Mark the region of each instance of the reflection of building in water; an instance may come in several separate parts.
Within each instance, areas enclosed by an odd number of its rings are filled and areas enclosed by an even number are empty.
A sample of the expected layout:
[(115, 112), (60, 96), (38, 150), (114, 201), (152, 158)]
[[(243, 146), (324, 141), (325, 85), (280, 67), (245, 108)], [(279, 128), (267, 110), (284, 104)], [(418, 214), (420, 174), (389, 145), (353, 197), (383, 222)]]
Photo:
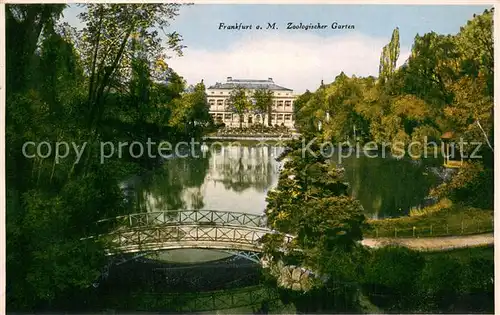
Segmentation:
[[(215, 121), (222, 122), (227, 126), (236, 127), (240, 126), (239, 115), (232, 111), (229, 101), (229, 97), (232, 90), (238, 86), (242, 87), (249, 92), (247, 95), (250, 99), (252, 94), (255, 90), (265, 89), (270, 90), (273, 94), (271, 121), (271, 125), (283, 125), (292, 128), (294, 125), (294, 120), (293, 109), (295, 97), (292, 90), (275, 84), (272, 78), (265, 80), (247, 80), (233, 79), (229, 76), (226, 83), (217, 83), (207, 89), (208, 102), (210, 107), (209, 111)], [(254, 113), (248, 112), (243, 115), (242, 126), (249, 126), (255, 123), (263, 123), (268, 126), (267, 113)]]
[(274, 176), (277, 172), (278, 163), (274, 159), (280, 153), (279, 148), (266, 146), (258, 147), (226, 146), (212, 151), (211, 157), (209, 175), (211, 180), (218, 182), (229, 183), (236, 183), (244, 186), (245, 184), (264, 189), (270, 185)]
[(270, 167), (271, 162), (275, 153), (275, 148), (266, 147), (253, 147), (231, 146), (227, 146), (214, 151), (211, 156), (211, 169), (220, 171), (229, 168), (241, 167), (241, 170), (246, 170), (255, 169), (260, 166), (259, 170), (262, 172), (266, 172), (268, 167)]

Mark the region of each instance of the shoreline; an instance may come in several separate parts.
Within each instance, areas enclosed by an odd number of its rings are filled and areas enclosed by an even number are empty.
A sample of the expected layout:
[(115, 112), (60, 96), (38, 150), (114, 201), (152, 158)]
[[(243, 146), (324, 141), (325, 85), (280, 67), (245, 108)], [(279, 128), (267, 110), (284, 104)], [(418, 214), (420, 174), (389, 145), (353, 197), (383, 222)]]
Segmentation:
[(226, 136), (206, 136), (202, 137), (202, 140), (239, 140), (260, 141), (287, 141), (292, 140), (295, 138), (292, 136), (281, 137), (277, 136), (234, 136), (228, 135)]

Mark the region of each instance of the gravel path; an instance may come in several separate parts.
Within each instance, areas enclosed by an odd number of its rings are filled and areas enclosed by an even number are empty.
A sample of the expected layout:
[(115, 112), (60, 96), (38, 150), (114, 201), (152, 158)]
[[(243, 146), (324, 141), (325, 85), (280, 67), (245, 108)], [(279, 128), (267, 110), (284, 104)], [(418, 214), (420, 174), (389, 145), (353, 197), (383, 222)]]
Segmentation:
[(457, 248), (475, 247), (485, 245), (494, 245), (494, 233), (486, 233), (482, 234), (461, 236), (433, 237), (423, 238), (367, 238), (362, 241), (363, 245), (374, 248), (390, 245), (398, 245), (407, 247), (412, 249), (426, 251), (432, 251), (447, 250)]

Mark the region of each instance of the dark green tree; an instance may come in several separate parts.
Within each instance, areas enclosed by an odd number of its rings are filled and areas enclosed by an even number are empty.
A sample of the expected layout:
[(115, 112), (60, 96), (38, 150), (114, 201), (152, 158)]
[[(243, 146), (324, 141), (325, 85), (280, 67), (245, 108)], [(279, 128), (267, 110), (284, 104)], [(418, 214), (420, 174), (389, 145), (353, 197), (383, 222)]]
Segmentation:
[(241, 86), (237, 86), (230, 92), (229, 101), (229, 105), (232, 111), (239, 116), (239, 122), (240, 128), (241, 130), (244, 118), (244, 113), (247, 112), (250, 107), (250, 102), (247, 96), (247, 91)]

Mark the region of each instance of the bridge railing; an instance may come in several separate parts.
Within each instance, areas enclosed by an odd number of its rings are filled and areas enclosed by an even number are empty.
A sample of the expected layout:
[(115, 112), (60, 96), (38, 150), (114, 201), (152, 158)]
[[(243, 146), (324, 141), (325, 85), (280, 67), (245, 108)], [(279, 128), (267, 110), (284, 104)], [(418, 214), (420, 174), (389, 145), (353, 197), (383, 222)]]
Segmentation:
[(118, 230), (105, 236), (111, 244), (113, 249), (119, 252), (132, 252), (148, 250), (163, 250), (177, 248), (186, 248), (190, 247), (203, 248), (220, 247), (220, 243), (225, 243), (227, 248), (251, 250), (256, 251), (261, 251), (260, 239), (271, 231), (263, 228), (247, 227), (223, 226), (173, 225), (171, 226), (151, 226), (147, 228), (137, 228), (126, 230)]
[(404, 225), (401, 224), (396, 226), (392, 225), (375, 225), (371, 230), (364, 232), (365, 238), (416, 238), (433, 237), (456, 236), (462, 236), (478, 234), (489, 233), (494, 231), (494, 221), (478, 220), (462, 220), (456, 224), (450, 224), (446, 223), (440, 224), (430, 224), (426, 225), (422, 224), (414, 225), (410, 224)]
[(204, 210), (172, 210), (170, 211), (148, 212), (140, 213), (136, 213), (98, 221), (98, 224), (111, 224), (113, 230), (120, 229), (133, 228), (157, 225), (170, 225), (201, 224), (234, 225), (248, 227), (253, 227), (262, 228), (266, 227), (267, 220), (264, 215), (259, 215), (226, 211)]

